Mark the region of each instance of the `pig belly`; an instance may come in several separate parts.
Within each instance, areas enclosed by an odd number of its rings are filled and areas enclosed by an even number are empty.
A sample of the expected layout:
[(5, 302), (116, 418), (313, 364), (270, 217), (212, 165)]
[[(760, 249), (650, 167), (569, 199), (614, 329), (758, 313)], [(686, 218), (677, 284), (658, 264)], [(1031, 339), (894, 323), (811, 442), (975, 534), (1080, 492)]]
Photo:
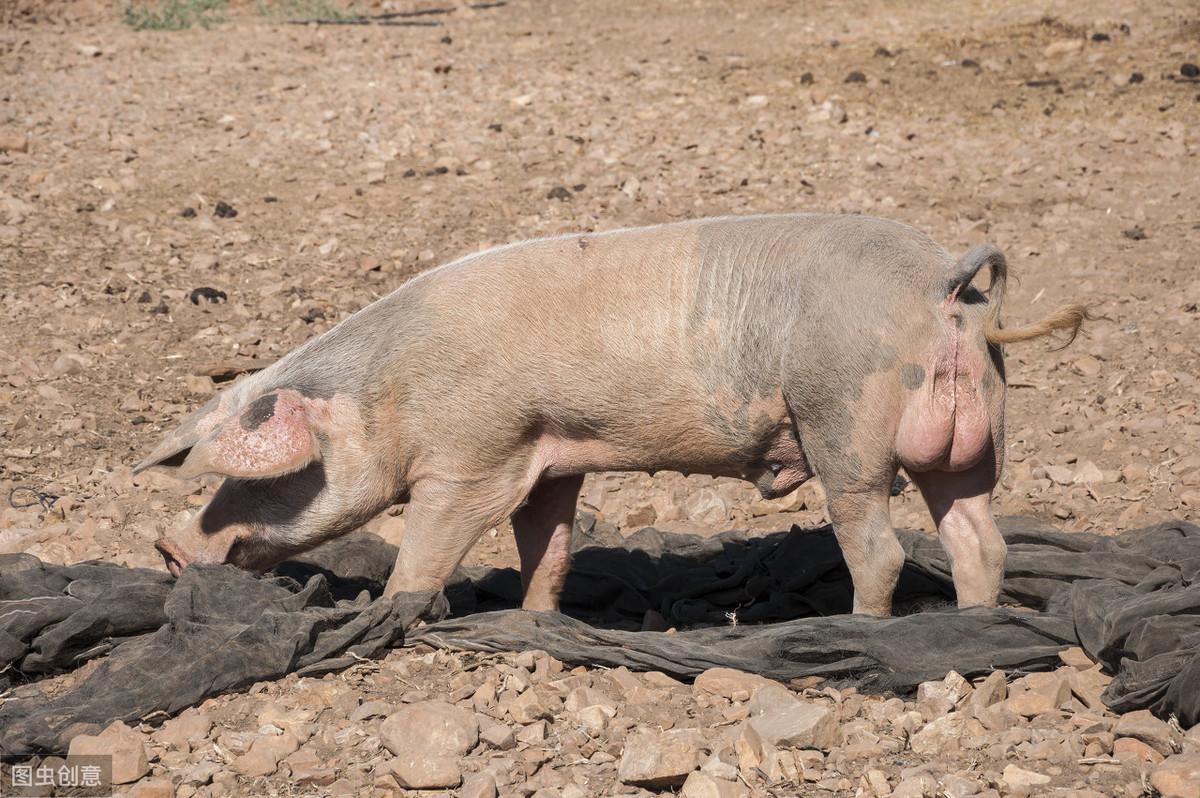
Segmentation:
[(922, 362), (923, 381), (909, 396), (899, 424), (896, 441), (896, 454), (902, 465), (909, 470), (918, 472), (934, 470), (961, 471), (971, 467), (983, 458), (991, 441), (991, 426), (987, 400), (982, 387), (986, 365), (980, 352), (965, 342), (953, 315), (947, 317), (944, 331)]
[(691, 452), (677, 452), (666, 455), (649, 437), (644, 446), (617, 444), (601, 439), (581, 439), (545, 434), (539, 437), (533, 464), (535, 482), (538, 477), (556, 477), (602, 471), (673, 471), (739, 478), (755, 484), (763, 498), (776, 498), (790, 493), (813, 476), (799, 440), (790, 425), (782, 425), (763, 438), (745, 441), (741, 447), (725, 449), (699, 447)]

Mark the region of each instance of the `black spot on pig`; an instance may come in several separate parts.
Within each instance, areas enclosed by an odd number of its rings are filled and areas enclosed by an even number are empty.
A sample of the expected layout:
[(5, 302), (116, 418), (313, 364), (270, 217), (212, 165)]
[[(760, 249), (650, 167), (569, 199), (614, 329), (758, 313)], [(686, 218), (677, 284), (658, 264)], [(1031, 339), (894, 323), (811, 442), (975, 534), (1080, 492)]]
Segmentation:
[(257, 429), (274, 415), (274, 408), (278, 398), (277, 394), (269, 393), (252, 402), (242, 413), (239, 419), (240, 426), (247, 431), (253, 431)]
[(915, 390), (921, 387), (925, 380), (925, 371), (923, 367), (918, 364), (912, 363), (907, 363), (902, 366), (901, 372), (902, 380), (904, 387), (910, 390)]

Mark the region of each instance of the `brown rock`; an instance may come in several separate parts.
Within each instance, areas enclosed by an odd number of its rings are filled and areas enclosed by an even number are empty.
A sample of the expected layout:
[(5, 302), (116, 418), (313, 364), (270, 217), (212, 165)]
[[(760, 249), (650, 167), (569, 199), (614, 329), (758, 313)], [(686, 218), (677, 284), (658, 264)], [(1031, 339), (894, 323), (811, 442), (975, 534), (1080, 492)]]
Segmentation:
[(157, 742), (186, 753), (190, 751), (192, 743), (205, 740), (212, 728), (212, 720), (205, 714), (193, 709), (189, 709), (176, 718), (166, 721), (161, 728), (154, 733), (153, 738)]
[(716, 667), (707, 670), (695, 678), (694, 686), (699, 690), (731, 699), (738, 694), (744, 693), (747, 699), (753, 696), (759, 689), (769, 686), (777, 686), (776, 682), (761, 676), (730, 668)]
[(247, 752), (234, 760), (231, 767), (234, 772), (249, 778), (272, 775), (278, 768), (280, 760), (296, 751), (300, 747), (297, 738), (289, 732), (276, 735), (263, 735), (254, 740)]
[(1151, 786), (1164, 798), (1200, 798), (1200, 752), (1190, 754), (1177, 754), (1167, 758), (1155, 768), (1150, 777)]
[(458, 794), (460, 798), (496, 798), (498, 793), (495, 779), (490, 773), (482, 772), (466, 777)]
[(960, 713), (954, 712), (939, 718), (928, 724), (914, 735), (910, 742), (912, 750), (916, 753), (926, 755), (935, 755), (957, 749), (965, 728), (966, 718)]
[(1043, 774), (1021, 768), (1011, 764), (1005, 767), (1001, 777), (1001, 787), (1014, 795), (1029, 795), (1050, 782), (1052, 777)]
[(484, 729), (480, 733), (480, 740), (493, 748), (500, 750), (510, 750), (516, 746), (516, 740), (514, 732), (512, 728), (504, 724), (495, 724)]
[(472, 712), (441, 701), (428, 701), (404, 706), (388, 717), (381, 725), (379, 734), (384, 746), (397, 757), (442, 756), (457, 757), (465, 754), (477, 745), (479, 738), (479, 723)]
[(688, 775), (680, 793), (681, 798), (746, 798), (751, 794), (742, 784), (717, 778), (699, 771), (694, 771)]
[(1035, 673), (1025, 677), (1012, 685), (1014, 689), (1025, 688), (1017, 692), (1011, 692), (1004, 704), (1011, 712), (1027, 717), (1031, 717), (1049, 712), (1057, 709), (1071, 697), (1071, 689), (1067, 680), (1054, 673)]
[(541, 719), (549, 719), (553, 717), (553, 711), (536, 690), (528, 688), (511, 703), (508, 709), (510, 715), (514, 721), (522, 725), (529, 724)]
[(1138, 710), (1121, 716), (1112, 730), (1114, 735), (1119, 738), (1135, 738), (1147, 744), (1164, 756), (1169, 756), (1176, 751), (1173, 732), (1168, 724), (1152, 715), (1148, 710)]
[(125, 784), (135, 782), (149, 772), (149, 764), (144, 745), (145, 737), (118, 720), (106, 728), (97, 736), (79, 735), (72, 739), (69, 747), (68, 756), (85, 755), (100, 755), (112, 757), (112, 779), (114, 784)]
[(1082, 671), (1092, 668), (1095, 664), (1080, 647), (1076, 646), (1060, 651), (1058, 655), (1060, 660), (1066, 665)]
[(1138, 739), (1130, 737), (1116, 739), (1113, 745), (1113, 756), (1120, 761), (1137, 764), (1144, 763), (1157, 764), (1163, 762), (1164, 758), (1157, 750)]
[(794, 748), (816, 748), (826, 750), (839, 744), (839, 736), (836, 713), (827, 705), (811, 703), (799, 700), (786, 688), (776, 684), (758, 690), (749, 703), (751, 714), (749, 722), (762, 737), (772, 745)]
[(458, 787), (462, 781), (462, 774), (457, 756), (436, 755), (415, 755), (408, 753), (384, 763), (381, 767), (391, 774), (401, 788), (412, 790), (432, 790)]
[(968, 698), (969, 705), (977, 711), (985, 708), (1004, 700), (1007, 696), (1007, 686), (1006, 677), (1003, 671), (993, 671), (978, 684)]
[(0, 135), (0, 151), (14, 153), (27, 153), (30, 145), (27, 136), (11, 134)]
[(662, 733), (640, 730), (626, 740), (624, 750), (618, 766), (618, 777), (623, 783), (658, 790), (680, 787), (692, 771), (698, 767), (699, 754), (690, 730), (675, 730)]
[(125, 794), (126, 798), (175, 798), (175, 788), (168, 779), (146, 779), (138, 782)]

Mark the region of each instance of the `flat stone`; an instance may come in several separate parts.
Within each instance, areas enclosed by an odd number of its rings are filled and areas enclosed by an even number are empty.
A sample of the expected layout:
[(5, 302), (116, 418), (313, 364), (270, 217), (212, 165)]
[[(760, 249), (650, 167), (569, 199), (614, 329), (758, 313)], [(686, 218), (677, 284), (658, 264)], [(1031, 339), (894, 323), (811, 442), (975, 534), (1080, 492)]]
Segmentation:
[(978, 684), (968, 698), (969, 705), (977, 710), (984, 709), (1004, 700), (1007, 698), (1007, 685), (1006, 676), (1003, 671), (993, 671)]
[(393, 776), (400, 787), (410, 790), (427, 790), (453, 788), (458, 787), (462, 782), (462, 774), (457, 756), (415, 756), (406, 753), (381, 765)]
[(737, 782), (723, 780), (699, 771), (694, 771), (687, 776), (680, 793), (681, 798), (746, 798), (751, 794), (743, 785)]
[(641, 730), (626, 739), (623, 753), (618, 766), (618, 777), (623, 783), (655, 790), (663, 790), (682, 786), (688, 775), (698, 767), (700, 755), (690, 730), (677, 730), (660, 733)]
[(830, 706), (801, 701), (785, 688), (776, 685), (760, 689), (751, 701), (750, 707), (752, 715), (749, 722), (763, 739), (775, 746), (794, 748), (815, 748), (825, 750), (835, 747), (839, 742), (839, 732), (836, 714)]
[(277, 735), (262, 735), (253, 741), (248, 751), (235, 759), (231, 766), (232, 771), (249, 778), (272, 775), (278, 768), (280, 761), (297, 750), (300, 744), (296, 737), (288, 731)]
[(152, 736), (154, 740), (171, 748), (186, 752), (190, 752), (192, 743), (206, 740), (213, 726), (213, 722), (209, 716), (194, 709), (189, 709), (177, 717), (166, 721)]
[(458, 793), (459, 798), (495, 798), (499, 795), (495, 778), (489, 772), (479, 772), (465, 778)]
[(1071, 697), (1071, 687), (1067, 680), (1054, 673), (1034, 673), (1013, 684), (1013, 688), (1024, 687), (1020, 692), (1011, 692), (1003, 705), (1014, 713), (1027, 717), (1031, 717), (1056, 710)]
[(1080, 647), (1077, 646), (1061, 650), (1058, 655), (1060, 660), (1066, 665), (1082, 671), (1093, 667), (1095, 664)]
[(1169, 725), (1155, 716), (1147, 710), (1137, 710), (1121, 716), (1112, 730), (1114, 735), (1119, 738), (1134, 738), (1140, 740), (1165, 756), (1175, 753), (1174, 735)]
[(1113, 745), (1112, 755), (1122, 762), (1138, 764), (1147, 763), (1156, 765), (1164, 761), (1164, 757), (1154, 748), (1138, 739), (1130, 737), (1117, 738)]
[(1026, 795), (1051, 782), (1051, 777), (1043, 774), (1021, 768), (1011, 764), (1006, 766), (1001, 776), (1001, 787), (1015, 794)]
[(381, 723), (379, 734), (384, 746), (397, 758), (432, 757), (442, 756), (455, 757), (464, 755), (479, 743), (479, 725), (474, 713), (442, 701), (427, 701), (401, 707)]
[(1189, 754), (1177, 754), (1167, 758), (1155, 768), (1150, 777), (1151, 786), (1164, 798), (1200, 798), (1200, 752)]
[(513, 721), (523, 725), (531, 723), (541, 719), (549, 719), (553, 717), (553, 710), (535, 689), (527, 689), (510, 704), (508, 710)]
[(734, 669), (721, 667), (715, 667), (707, 670), (697, 676), (694, 682), (695, 688), (707, 693), (720, 696), (732, 700), (735, 694), (744, 693), (750, 698), (761, 688), (771, 686), (778, 686), (776, 682), (761, 676)]
[(144, 745), (145, 737), (118, 720), (107, 727), (98, 735), (78, 735), (71, 740), (68, 755), (99, 755), (112, 757), (112, 780), (114, 784), (125, 784), (135, 782), (149, 772), (149, 764)]
[(175, 798), (175, 789), (169, 779), (158, 778), (160, 779), (145, 779), (138, 782), (125, 794), (125, 798)]
[(924, 755), (935, 755), (959, 748), (959, 740), (964, 734), (967, 719), (960, 713), (954, 712), (938, 718), (925, 726), (912, 737), (910, 742), (913, 752)]

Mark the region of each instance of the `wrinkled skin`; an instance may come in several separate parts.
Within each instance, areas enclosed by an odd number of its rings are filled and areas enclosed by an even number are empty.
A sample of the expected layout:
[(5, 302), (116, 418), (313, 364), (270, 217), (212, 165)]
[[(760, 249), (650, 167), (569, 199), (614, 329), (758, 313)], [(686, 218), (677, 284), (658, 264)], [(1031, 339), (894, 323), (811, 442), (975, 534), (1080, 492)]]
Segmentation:
[(988, 509), (1003, 449), (1004, 376), (999, 351), (985, 339), (986, 299), (972, 287), (947, 283), (957, 261), (927, 237), (901, 224), (859, 216), (794, 215), (719, 219), (533, 241), (472, 255), (422, 275), (260, 373), (244, 379), (188, 419), (138, 467), (173, 466), (185, 477), (212, 472), (230, 477), (194, 521), (157, 545), (175, 574), (190, 562), (229, 562), (256, 570), (359, 526), (393, 503), (406, 502), (406, 533), (386, 592), (439, 589), (482, 532), (513, 518), (528, 609), (554, 610), (569, 564), (569, 538), (582, 474), (606, 470), (671, 470), (743, 478), (769, 497), (784, 495), (817, 474), (823, 482), (836, 532), (854, 581), (856, 612), (886, 615), (904, 557), (888, 517), (889, 489), (899, 466), (908, 469), (925, 496), (951, 558), (960, 605), (995, 604), (1006, 552)]

